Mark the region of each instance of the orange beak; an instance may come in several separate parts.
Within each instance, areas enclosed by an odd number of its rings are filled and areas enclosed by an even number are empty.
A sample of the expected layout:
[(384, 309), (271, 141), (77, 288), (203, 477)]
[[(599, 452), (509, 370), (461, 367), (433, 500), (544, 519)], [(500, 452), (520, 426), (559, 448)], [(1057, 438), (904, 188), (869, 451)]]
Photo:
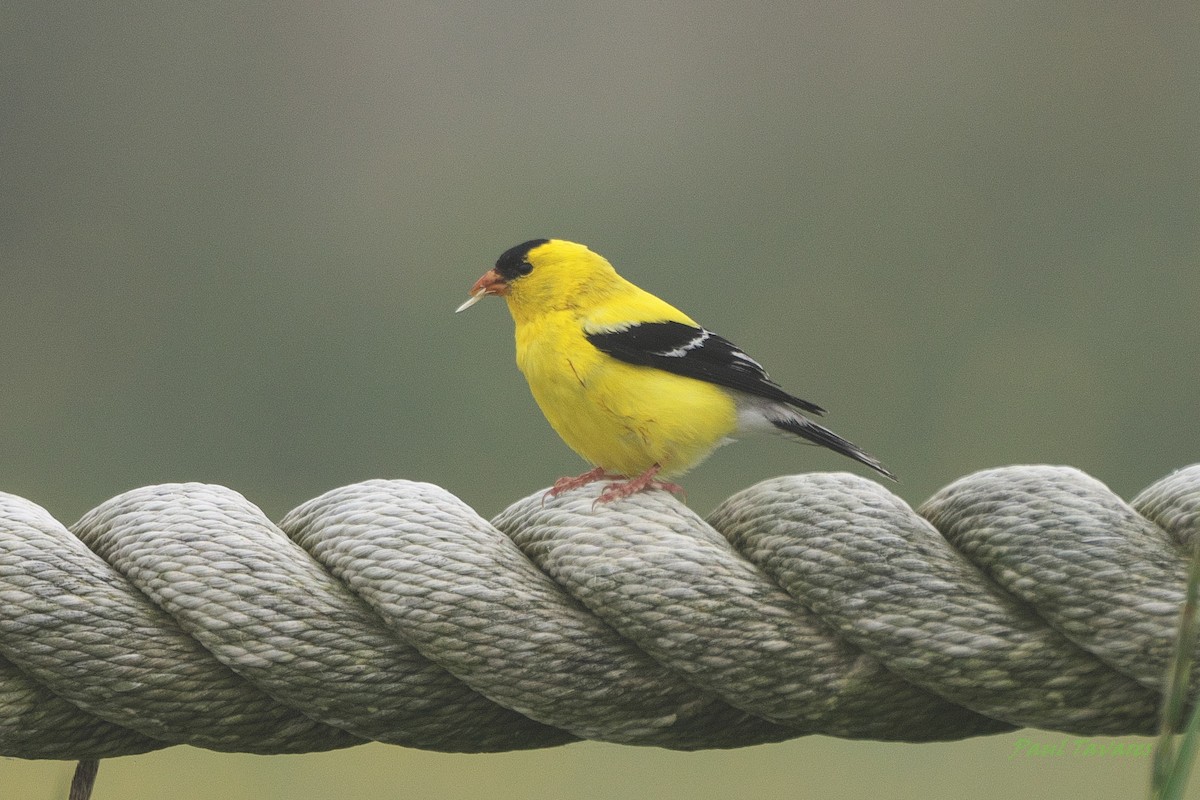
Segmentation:
[(455, 313), (464, 311), (488, 295), (495, 295), (502, 296), (508, 293), (508, 284), (494, 268), (485, 273), (473, 286), (470, 292), (470, 297), (456, 309)]

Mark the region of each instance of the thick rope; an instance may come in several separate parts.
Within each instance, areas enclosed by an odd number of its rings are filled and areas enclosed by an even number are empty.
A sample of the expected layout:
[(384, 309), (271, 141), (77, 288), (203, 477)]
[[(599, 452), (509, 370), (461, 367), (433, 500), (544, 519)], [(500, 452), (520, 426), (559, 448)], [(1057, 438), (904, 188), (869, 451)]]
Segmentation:
[(330, 491), (290, 512), (277, 527), (240, 494), (216, 485), (181, 484), (144, 487), (108, 500), (67, 530), (39, 505), (0, 493), (0, 756), (91, 760), (185, 743), (223, 751), (287, 753), (334, 749), (374, 740), (433, 750), (478, 752), (548, 747), (581, 738), (683, 749), (750, 745), (809, 734), (910, 741), (955, 739), (1027, 726), (1087, 735), (1151, 734), (1183, 596), (1188, 555), (1200, 536), (1200, 464), (1159, 481), (1127, 505), (1097, 481), (1069, 467), (1012, 467), (981, 472), (952, 483), (915, 511), (881, 485), (849, 474), (814, 474), (771, 479), (733, 495), (704, 520), (667, 494), (655, 491), (593, 509), (594, 487), (545, 500), (541, 491), (511, 506), (490, 523), (440, 487), (406, 481), (370, 481)]

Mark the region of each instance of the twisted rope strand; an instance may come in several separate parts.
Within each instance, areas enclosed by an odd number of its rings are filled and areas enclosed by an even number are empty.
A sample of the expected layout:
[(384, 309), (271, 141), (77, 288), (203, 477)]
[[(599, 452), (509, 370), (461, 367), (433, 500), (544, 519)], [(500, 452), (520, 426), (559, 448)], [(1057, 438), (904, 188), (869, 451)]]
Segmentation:
[(432, 750), (482, 752), (554, 746), (581, 738), (683, 749), (741, 746), (817, 733), (857, 738), (914, 741), (955, 739), (1031, 726), (1085, 735), (1151, 734), (1184, 589), (1187, 556), (1200, 537), (1200, 464), (1162, 479), (1127, 504), (1084, 473), (1064, 467), (1007, 467), (969, 475), (939, 491), (916, 511), (878, 484), (847, 474), (813, 474), (770, 479), (729, 497), (705, 521), (664, 492), (653, 492), (593, 509), (594, 486), (544, 501), (541, 491), (514, 504), (490, 523), (440, 487), (408, 481), (370, 481), (333, 490), (288, 513), (277, 527), (236, 491), (198, 483), (151, 486), (118, 495), (87, 514), (69, 531), (30, 501), (0, 492), (0, 756), (90, 760), (186, 743), (217, 750), (272, 753), (324, 750), (375, 740)]

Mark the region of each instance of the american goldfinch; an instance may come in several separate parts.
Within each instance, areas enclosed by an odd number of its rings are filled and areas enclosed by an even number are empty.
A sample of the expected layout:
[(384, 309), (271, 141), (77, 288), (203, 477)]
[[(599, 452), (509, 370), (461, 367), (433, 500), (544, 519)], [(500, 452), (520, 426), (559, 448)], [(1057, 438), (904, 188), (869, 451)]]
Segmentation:
[(737, 434), (766, 431), (821, 445), (858, 461), (890, 478), (895, 478), (875, 457), (800, 413), (823, 414), (823, 408), (785, 392), (757, 362), (727, 340), (703, 328), (684, 313), (621, 277), (606, 259), (580, 244), (556, 239), (533, 239), (507, 250), (472, 287), (469, 299), (456, 310), (460, 313), (488, 295), (504, 296), (515, 323), (516, 359), (543, 414), (565, 442), (595, 468), (579, 476), (558, 479), (549, 491), (552, 496), (597, 480), (613, 480), (597, 498), (604, 503), (650, 488), (681, 492), (680, 486), (658, 479), (683, 474)]

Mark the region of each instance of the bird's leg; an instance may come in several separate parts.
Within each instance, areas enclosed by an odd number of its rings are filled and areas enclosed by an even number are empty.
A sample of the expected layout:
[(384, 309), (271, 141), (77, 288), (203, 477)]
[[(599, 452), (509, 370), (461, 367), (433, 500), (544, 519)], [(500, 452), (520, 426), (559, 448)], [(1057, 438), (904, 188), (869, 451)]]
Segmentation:
[(662, 468), (659, 464), (655, 463), (643, 473), (626, 481), (609, 484), (605, 489), (596, 499), (594, 503), (605, 503), (632, 495), (639, 492), (651, 489), (661, 489), (679, 495), (685, 495), (683, 487), (675, 483), (658, 480), (654, 478)]
[(609, 472), (602, 467), (596, 467), (578, 476), (559, 478), (546, 493), (547, 496), (555, 497), (564, 492), (575, 489), (599, 480), (610, 480), (625, 477), (618, 474)]

